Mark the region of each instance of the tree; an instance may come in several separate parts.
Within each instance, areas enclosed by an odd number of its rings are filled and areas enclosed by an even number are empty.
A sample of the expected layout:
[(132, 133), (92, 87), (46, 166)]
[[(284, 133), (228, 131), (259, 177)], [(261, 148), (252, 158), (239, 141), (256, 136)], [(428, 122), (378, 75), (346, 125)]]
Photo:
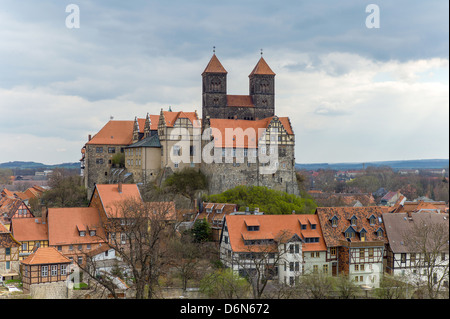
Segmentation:
[(206, 190), (208, 186), (207, 178), (201, 171), (193, 168), (185, 168), (179, 172), (175, 172), (171, 175), (164, 181), (163, 188), (167, 189), (170, 192), (175, 194), (178, 193), (183, 195), (189, 198), (192, 204), (194, 202), (196, 193), (200, 190)]
[(196, 220), (193, 226), (190, 231), (193, 237), (194, 242), (195, 242), (199, 243), (209, 241), (211, 238), (212, 232), (210, 224), (207, 222), (206, 218), (202, 220)]
[[(165, 201), (153, 202), (145, 202), (132, 198), (117, 202), (116, 207), (117, 218), (111, 218), (103, 223), (106, 235), (102, 240), (108, 243), (109, 247), (115, 250), (116, 255), (124, 264), (124, 268), (132, 278), (136, 299), (155, 298), (159, 279), (166, 266), (170, 264), (169, 244), (175, 233), (173, 225), (168, 221), (171, 214), (171, 204)], [(90, 276), (90, 278), (110, 291), (114, 297), (115, 292), (114, 283), (114, 278), (111, 274), (99, 277), (95, 274), (99, 264), (89, 258), (89, 264), (82, 269)]]
[(248, 281), (238, 275), (229, 268), (226, 269), (220, 268), (209, 274), (205, 275), (202, 279), (200, 283), (200, 291), (205, 294), (210, 298), (214, 298), (237, 299), (246, 298), (250, 291), (250, 286)]
[(193, 242), (191, 235), (186, 232), (180, 237), (175, 237), (171, 239), (169, 253), (172, 259), (171, 264), (177, 271), (182, 281), (183, 290), (186, 290), (187, 286), (189, 280), (196, 278), (198, 274), (198, 270), (197, 268), (199, 264), (200, 258), (202, 256), (201, 251), (199, 245)]
[[(381, 299), (405, 299), (409, 298), (408, 291), (409, 284), (408, 284), (406, 279), (402, 276), (386, 274), (382, 274), (384, 275), (380, 279), (380, 284), (379, 288), (375, 289), (374, 295)], [(410, 293), (413, 289), (409, 289)]]
[(244, 186), (242, 185), (226, 191), (220, 194), (209, 195), (205, 200), (207, 201), (219, 203), (232, 203), (237, 204), (240, 208), (247, 207), (251, 210), (258, 208), (263, 212), (267, 214), (291, 214), (293, 210), (297, 213), (314, 213), (315, 209), (317, 206), (311, 198), (302, 198), (298, 196), (284, 192), (273, 190), (263, 186)]
[(448, 288), (449, 274), (449, 225), (448, 214), (426, 213), (417, 213), (414, 219), (414, 223), (408, 231), (403, 234), (404, 241), (410, 252), (414, 253), (419, 256), (415, 258), (416, 278), (416, 284), (423, 289), (426, 298), (433, 299), (440, 298), (442, 293), (446, 289), (448, 294)]
[(84, 207), (88, 205), (88, 202), (86, 198), (86, 190), (83, 184), (81, 176), (72, 174), (64, 169), (55, 169), (50, 178), (48, 184), (50, 187), (49, 191), (43, 192), (41, 204), (47, 207)]
[(297, 288), (300, 294), (304, 295), (305, 298), (320, 299), (328, 299), (333, 288), (333, 281), (331, 277), (326, 274), (322, 272), (313, 273), (305, 274), (301, 276), (298, 283)]
[(346, 275), (340, 275), (336, 277), (332, 277), (333, 281), (333, 290), (337, 295), (340, 299), (348, 299), (355, 298), (358, 293), (361, 289)]
[(11, 183), (11, 176), (13, 176), (13, 174), (12, 170), (8, 169), (0, 169), (0, 185), (9, 184)]

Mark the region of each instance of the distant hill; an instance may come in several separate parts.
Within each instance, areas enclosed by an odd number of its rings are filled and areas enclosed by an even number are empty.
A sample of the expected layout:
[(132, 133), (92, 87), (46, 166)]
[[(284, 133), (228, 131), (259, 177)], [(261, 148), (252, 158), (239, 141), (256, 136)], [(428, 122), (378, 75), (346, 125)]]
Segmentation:
[(79, 162), (73, 163), (66, 163), (50, 165), (44, 164), (43, 163), (19, 161), (14, 161), (12, 162), (0, 163), (0, 168), (13, 169), (43, 169), (41, 170), (48, 169), (62, 168), (71, 169), (78, 169), (80, 168), (80, 164)]
[(390, 167), (394, 170), (405, 169), (448, 169), (449, 165), (449, 159), (426, 159), (422, 160), (414, 160), (392, 161), (381, 161), (361, 163), (322, 163), (304, 164), (296, 163), (294, 167), (298, 170), (316, 170), (320, 169), (341, 170), (358, 170), (363, 169), (363, 164), (365, 168), (370, 167), (377, 167), (386, 166)]

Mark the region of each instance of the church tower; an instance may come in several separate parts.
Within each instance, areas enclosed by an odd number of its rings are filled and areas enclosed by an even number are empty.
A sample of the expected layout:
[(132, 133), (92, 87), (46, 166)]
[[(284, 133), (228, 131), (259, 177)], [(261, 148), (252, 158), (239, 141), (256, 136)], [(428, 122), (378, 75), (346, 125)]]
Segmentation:
[(261, 57), (257, 64), (249, 75), (249, 93), (252, 99), (255, 109), (255, 119), (260, 119), (274, 116), (275, 112), (275, 74), (268, 65), (262, 56)]
[(221, 118), (225, 115), (223, 113), (227, 105), (227, 88), (226, 84), (227, 76), (227, 72), (222, 65), (214, 53), (206, 68), (202, 74), (202, 118), (206, 118), (206, 116), (210, 116), (212, 118)]

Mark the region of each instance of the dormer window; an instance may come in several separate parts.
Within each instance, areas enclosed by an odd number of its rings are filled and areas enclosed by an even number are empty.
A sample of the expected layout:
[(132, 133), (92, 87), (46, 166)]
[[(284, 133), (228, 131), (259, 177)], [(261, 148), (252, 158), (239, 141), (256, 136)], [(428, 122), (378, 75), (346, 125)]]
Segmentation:
[(259, 226), (247, 226), (247, 230), (250, 231), (259, 231)]
[(366, 240), (366, 235), (367, 231), (363, 228), (360, 232), (360, 239), (362, 242)]
[(96, 231), (94, 230), (90, 230), (89, 232), (90, 236), (95, 236), (96, 235)]
[(352, 216), (351, 220), (350, 218), (351, 226), (356, 226), (357, 221), (357, 217), (356, 216)]
[(84, 237), (86, 234), (86, 232), (84, 231), (80, 231), (79, 233), (80, 237)]
[(384, 232), (382, 228), (378, 228), (378, 230), (376, 232), (377, 237), (382, 237)]
[(330, 220), (332, 225), (332, 227), (337, 227), (337, 224), (338, 220), (337, 216), (333, 216)]
[(376, 217), (373, 215), (372, 214), (369, 218), (369, 222), (371, 226), (375, 225), (376, 221)]
[(316, 224), (311, 224), (311, 229), (314, 230), (316, 229)]
[(350, 225), (350, 228), (349, 226), (345, 232), (344, 231), (345, 237), (345, 238), (350, 239), (350, 238), (354, 238), (355, 236), (355, 231)]
[(307, 226), (306, 228), (306, 224), (301, 224), (301, 228), (302, 230), (306, 230)]

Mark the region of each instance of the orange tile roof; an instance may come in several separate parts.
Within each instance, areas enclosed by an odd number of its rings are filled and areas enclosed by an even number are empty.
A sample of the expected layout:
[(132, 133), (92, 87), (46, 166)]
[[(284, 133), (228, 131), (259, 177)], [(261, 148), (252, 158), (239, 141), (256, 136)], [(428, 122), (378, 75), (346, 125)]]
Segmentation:
[[(123, 216), (121, 216), (119, 203), (125, 200), (130, 199), (136, 199), (142, 202), (142, 198), (139, 189), (136, 184), (122, 184), (122, 191), (123, 192), (119, 193), (119, 184), (96, 184), (95, 187), (97, 190), (104, 209), (106, 213), (108, 218), (119, 218)], [(93, 193), (95, 195), (95, 189)]]
[[(383, 213), (389, 212), (389, 208), (377, 206), (370, 206), (368, 207), (318, 207), (316, 210), (316, 215), (318, 215), (324, 238), (328, 247), (340, 246), (341, 241), (346, 241), (345, 232), (351, 225), (350, 219), (354, 216), (357, 218), (357, 223), (354, 229), (358, 232), (364, 228), (367, 231), (365, 242), (376, 241), (383, 241), (387, 243), (387, 241), (384, 224), (380, 219)], [(376, 232), (380, 227), (383, 231), (383, 236), (380, 238), (377, 237)], [(375, 225), (370, 225), (369, 217), (373, 215), (375, 218)], [(337, 218), (337, 226), (333, 227), (331, 220), (335, 217)], [(352, 242), (360, 242), (360, 239), (357, 234), (352, 240)]]
[(27, 265), (52, 264), (67, 263), (71, 263), (70, 259), (66, 257), (55, 248), (53, 247), (39, 247), (36, 251), (20, 262)]
[(169, 202), (146, 202), (145, 204), (149, 210), (149, 213), (153, 216), (160, 216), (165, 220), (175, 220), (177, 219), (175, 206), (175, 202), (171, 201)]
[(122, 121), (110, 120), (97, 134), (93, 136), (91, 140), (86, 143), (86, 145), (128, 145), (132, 143), (132, 137), (133, 133), (134, 121)]
[[(261, 250), (263, 245), (254, 245), (248, 246), (244, 244), (244, 239), (273, 239), (276, 241), (283, 240), (288, 240), (296, 234), (303, 239), (309, 237), (315, 237), (319, 238), (319, 243), (302, 243), (302, 251), (326, 251), (326, 246), (322, 234), (320, 225), (317, 216), (306, 214), (290, 214), (288, 215), (226, 215), (226, 222), (231, 246), (233, 251), (238, 252), (244, 252)], [(247, 231), (247, 225), (260, 225), (259, 231)], [(316, 224), (316, 229), (310, 229), (310, 221)], [(301, 230), (300, 223), (307, 225), (307, 229)]]
[[(160, 116), (158, 115), (150, 115), (149, 113), (150, 125), (150, 130), (157, 130)], [(141, 133), (145, 132), (144, 131), (145, 123), (146, 119), (145, 118), (143, 119), (138, 119), (139, 123), (139, 128)]]
[(176, 121), (181, 118), (186, 118), (190, 120), (194, 127), (200, 127), (199, 119), (198, 118), (196, 113), (194, 112), (185, 112), (181, 111), (177, 112), (163, 111), (163, 114), (165, 122), (167, 127), (173, 127)]
[(230, 107), (254, 107), (253, 101), (251, 96), (247, 95), (228, 95), (226, 96), (227, 100), (227, 106)]
[[(220, 133), (221, 138), (220, 140), (218, 134), (215, 140), (215, 147), (254, 148), (258, 146), (258, 139), (261, 138), (262, 131), (260, 132), (261, 129), (266, 129), (274, 117), (270, 117), (259, 120), (245, 120), (223, 119), (210, 119), (210, 127), (213, 128), (212, 135), (217, 129)], [(226, 138), (226, 129), (235, 129), (237, 128), (241, 128), (245, 134), (247, 128), (251, 134), (242, 138), (235, 138), (235, 140), (227, 141)], [(293, 133), (288, 117), (278, 118), (283, 126), (287, 133), (293, 135)], [(252, 135), (254, 131), (255, 136)]]
[(11, 222), (12, 226), (11, 227), (13, 235), (16, 240), (20, 242), (28, 241), (41, 240), (48, 240), (48, 231), (47, 224), (42, 224), (42, 218), (14, 218)]
[[(104, 242), (105, 234), (101, 224), (99, 212), (96, 208), (90, 207), (76, 207), (74, 208), (48, 208), (48, 223), (49, 245), (55, 246), (58, 245), (84, 244)], [(96, 236), (90, 236), (88, 232), (85, 236), (80, 236), (76, 226), (82, 225), (90, 229), (96, 229)]]
[(205, 73), (227, 73), (227, 72), (222, 65), (215, 54), (213, 54), (213, 55), (205, 69), (202, 75)]
[(249, 77), (255, 74), (264, 75), (275, 75), (275, 74), (271, 69), (266, 62), (262, 56), (250, 74)]

